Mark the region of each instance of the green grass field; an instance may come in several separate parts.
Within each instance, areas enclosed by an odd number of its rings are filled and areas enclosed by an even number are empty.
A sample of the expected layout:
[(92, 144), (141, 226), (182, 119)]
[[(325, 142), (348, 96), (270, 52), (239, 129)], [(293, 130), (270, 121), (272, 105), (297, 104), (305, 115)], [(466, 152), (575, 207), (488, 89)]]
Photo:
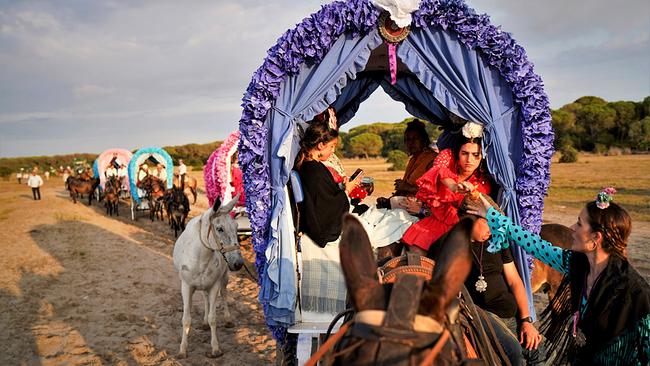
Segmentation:
[[(561, 208), (579, 209), (588, 201), (594, 199), (599, 190), (606, 186), (613, 186), (619, 191), (615, 196), (615, 201), (621, 203), (630, 213), (634, 221), (641, 221), (650, 222), (650, 155), (596, 156), (598, 155), (580, 154), (578, 163), (558, 164), (555, 157), (551, 167), (551, 183), (545, 203), (545, 210), (551, 210)], [(357, 168), (364, 168), (364, 175), (375, 178), (375, 192), (372, 197), (388, 196), (393, 191), (393, 181), (403, 175), (403, 171), (388, 171), (390, 165), (382, 159), (344, 159), (343, 163), (349, 175)]]

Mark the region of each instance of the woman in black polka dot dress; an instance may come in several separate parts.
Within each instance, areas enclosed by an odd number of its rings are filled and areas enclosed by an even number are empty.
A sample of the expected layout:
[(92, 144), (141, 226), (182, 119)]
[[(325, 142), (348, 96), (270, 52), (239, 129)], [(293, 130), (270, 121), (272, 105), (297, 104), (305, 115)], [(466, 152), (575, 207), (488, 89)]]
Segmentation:
[(564, 278), (556, 295), (542, 315), (542, 331), (547, 339), (547, 354), (552, 365), (568, 362), (574, 365), (650, 365), (650, 287), (627, 260), (627, 242), (631, 229), (631, 219), (627, 212), (612, 201), (613, 188), (607, 188), (600, 193), (595, 201), (589, 202), (581, 211), (577, 221), (571, 228), (574, 232), (572, 249), (564, 249), (557, 247), (515, 224), (506, 216), (500, 213), (484, 198), (473, 203), (467, 211), (487, 218), (492, 236), (488, 250), (493, 253), (507, 247), (512, 243), (522, 247), (525, 251), (563, 274)]

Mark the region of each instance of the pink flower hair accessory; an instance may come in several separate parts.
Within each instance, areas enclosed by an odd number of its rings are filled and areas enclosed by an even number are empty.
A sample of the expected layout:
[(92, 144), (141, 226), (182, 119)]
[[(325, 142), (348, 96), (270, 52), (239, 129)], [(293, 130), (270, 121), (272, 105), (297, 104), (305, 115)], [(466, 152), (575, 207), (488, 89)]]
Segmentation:
[(613, 195), (616, 193), (616, 189), (612, 187), (606, 187), (601, 190), (598, 194), (596, 198), (596, 203), (597, 207), (601, 209), (605, 209), (609, 207), (610, 203), (613, 199)]

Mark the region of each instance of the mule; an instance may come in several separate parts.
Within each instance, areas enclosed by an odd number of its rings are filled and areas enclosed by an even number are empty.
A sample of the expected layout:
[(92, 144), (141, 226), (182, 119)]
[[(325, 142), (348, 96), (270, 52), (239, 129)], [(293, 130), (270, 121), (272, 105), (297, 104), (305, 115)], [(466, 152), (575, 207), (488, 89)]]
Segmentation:
[(211, 351), (207, 356), (216, 357), (223, 355), (218, 342), (216, 331), (216, 301), (219, 296), (223, 299), (223, 313), (226, 327), (234, 326), (227, 302), (227, 294), (228, 270), (235, 271), (239, 270), (243, 265), (237, 233), (237, 226), (230, 213), (239, 198), (235, 198), (225, 205), (221, 205), (220, 199), (216, 201), (214, 206), (190, 221), (175, 243), (173, 254), (173, 262), (181, 281), (181, 290), (183, 302), (182, 335), (179, 357), (187, 357), (188, 337), (191, 324), (191, 314), (192, 296), (196, 290), (202, 291), (204, 295), (205, 310), (203, 322), (209, 325), (211, 332)]
[(175, 186), (165, 193), (164, 200), (166, 210), (170, 225), (174, 232), (175, 237), (177, 237), (179, 232), (185, 230), (186, 224), (185, 222), (190, 210), (190, 205), (189, 200), (182, 188), (178, 188)]
[[(185, 189), (185, 188), (189, 189), (193, 197), (193, 201), (192, 204), (195, 204), (197, 199), (197, 190), (198, 182), (196, 178), (191, 177), (186, 174), (185, 173), (185, 178), (183, 182), (181, 182)], [(181, 184), (179, 184), (179, 175), (175, 174), (173, 178), (173, 185), (177, 187), (179, 187)]]
[(120, 185), (118, 179), (115, 177), (111, 177), (106, 183), (103, 197), (105, 201), (106, 210), (108, 215), (111, 216), (115, 213), (117, 217), (119, 214), (118, 208), (119, 204)]
[(88, 204), (90, 207), (92, 200), (95, 191), (99, 185), (100, 181), (98, 178), (82, 179), (76, 178), (71, 176), (66, 179), (66, 186), (70, 193), (71, 198), (73, 199), (73, 203), (77, 204), (77, 197), (82, 194), (88, 194)]
[(383, 364), (399, 365), (436, 364), (459, 364), (464, 361), (464, 345), (455, 342), (446, 317), (446, 311), (458, 295), (471, 268), (470, 237), (474, 219), (469, 217), (461, 219), (441, 244), (441, 254), (437, 261), (430, 281), (426, 281), (423, 277), (410, 274), (401, 274), (393, 286), (380, 284), (375, 261), (367, 234), (357, 219), (350, 215), (345, 215), (340, 246), (341, 264), (352, 305), (357, 313), (349, 328), (335, 347), (334, 365), (360, 365)]
[(138, 184), (139, 187), (145, 191), (145, 199), (149, 202), (150, 218), (152, 222), (157, 218), (163, 221), (163, 207), (162, 202), (166, 189), (163, 181), (151, 175), (146, 175)]
[[(531, 275), (531, 288), (532, 292), (536, 292), (542, 290), (548, 295), (549, 301), (554, 297), (556, 292), (563, 277), (563, 275), (535, 258)], [(566, 249), (570, 248), (573, 242), (573, 230), (561, 224), (545, 224), (541, 226), (540, 234), (541, 238), (551, 243), (556, 246)]]

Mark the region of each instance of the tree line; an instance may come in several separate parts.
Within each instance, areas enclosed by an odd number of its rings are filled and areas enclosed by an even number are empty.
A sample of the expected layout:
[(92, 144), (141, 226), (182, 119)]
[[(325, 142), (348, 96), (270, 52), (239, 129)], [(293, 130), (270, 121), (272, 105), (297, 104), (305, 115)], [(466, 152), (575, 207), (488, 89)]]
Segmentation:
[[(21, 168), (28, 172), (35, 167), (38, 166), (41, 171), (52, 169), (57, 170), (61, 167), (73, 167), (77, 165), (81, 162), (91, 166), (99, 154), (90, 153), (76, 153), (72, 154), (49, 156), (40, 156), (5, 158), (0, 158), (0, 177), (7, 177), (20, 171)], [(166, 146), (162, 148), (169, 153), (176, 165), (179, 159), (183, 159), (186, 165), (193, 167), (194, 170), (201, 169), (211, 154), (217, 147), (221, 145), (222, 141), (216, 141), (204, 144), (190, 144), (174, 146)], [(135, 149), (131, 152), (135, 153), (138, 149)]]
[(645, 152), (650, 151), (650, 96), (639, 102), (627, 101), (608, 102), (601, 98), (593, 96), (584, 96), (571, 103), (567, 104), (556, 110), (552, 110), (552, 121), (555, 133), (555, 148), (563, 154), (562, 159), (566, 161), (573, 160), (569, 158), (578, 151), (584, 151), (602, 154), (638, 151)]

